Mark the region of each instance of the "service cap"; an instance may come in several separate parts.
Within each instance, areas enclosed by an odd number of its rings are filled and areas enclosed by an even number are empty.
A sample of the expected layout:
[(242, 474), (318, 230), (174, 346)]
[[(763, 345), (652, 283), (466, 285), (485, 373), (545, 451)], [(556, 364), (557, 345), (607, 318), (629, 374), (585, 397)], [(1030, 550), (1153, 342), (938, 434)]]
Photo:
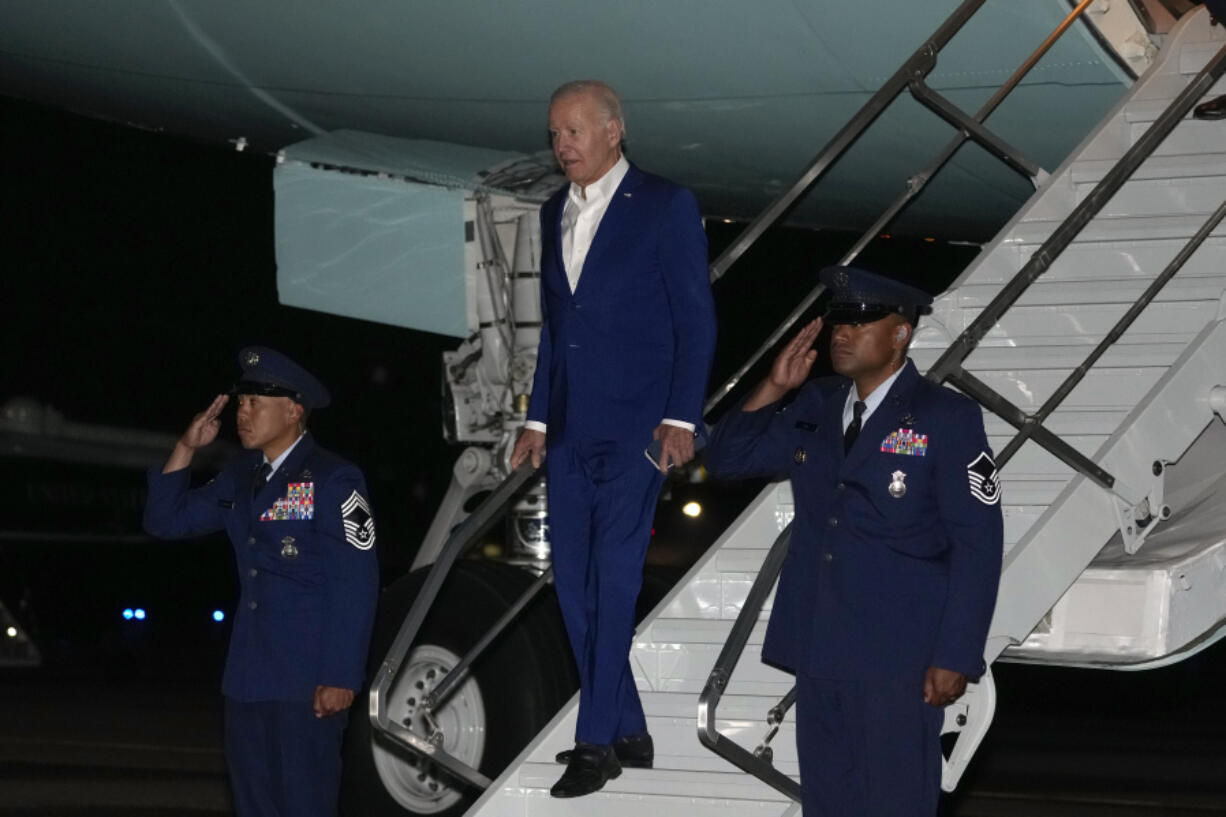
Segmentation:
[(920, 316), (931, 311), (932, 296), (920, 289), (873, 271), (849, 266), (831, 266), (820, 270), (819, 279), (832, 292), (822, 321), (827, 325), (872, 323), (891, 314), (900, 314), (914, 325)]
[(309, 409), (325, 408), (330, 402), (330, 394), (320, 381), (308, 371), (280, 352), (263, 346), (248, 346), (239, 351), (238, 361), (243, 374), (230, 390), (231, 395), (247, 394), (288, 397)]

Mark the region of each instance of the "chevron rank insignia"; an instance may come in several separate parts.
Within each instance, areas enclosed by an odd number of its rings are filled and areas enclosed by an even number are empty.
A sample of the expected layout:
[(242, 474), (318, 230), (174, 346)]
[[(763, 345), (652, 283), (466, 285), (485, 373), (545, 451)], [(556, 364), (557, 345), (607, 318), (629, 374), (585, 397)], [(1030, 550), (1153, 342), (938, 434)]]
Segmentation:
[(314, 504), (314, 482), (292, 482), (287, 485), (286, 497), (275, 499), (273, 506), (265, 511), (260, 517), (260, 521), (313, 520)]
[(1000, 484), (999, 473), (989, 453), (985, 451), (980, 453), (967, 467), (968, 472), (970, 493), (976, 499), (986, 505), (994, 505), (1000, 501)]
[(368, 550), (375, 544), (376, 535), (374, 519), (369, 505), (366, 499), (355, 490), (341, 505), (342, 517), (346, 540), (357, 549)]
[(925, 457), (928, 445), (928, 435), (915, 433), (911, 428), (900, 428), (890, 433), (881, 444), (880, 451), (886, 453), (890, 453)]

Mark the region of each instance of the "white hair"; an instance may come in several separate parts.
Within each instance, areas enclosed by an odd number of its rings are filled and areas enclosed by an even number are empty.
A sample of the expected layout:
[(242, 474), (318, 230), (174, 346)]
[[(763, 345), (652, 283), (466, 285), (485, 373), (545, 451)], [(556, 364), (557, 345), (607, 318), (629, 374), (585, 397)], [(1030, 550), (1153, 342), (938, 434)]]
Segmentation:
[(597, 80), (574, 80), (565, 83), (555, 89), (550, 98), (551, 105), (560, 98), (573, 95), (586, 94), (593, 98), (606, 115), (606, 121), (618, 121), (624, 138), (626, 126), (622, 103), (616, 91), (607, 83)]

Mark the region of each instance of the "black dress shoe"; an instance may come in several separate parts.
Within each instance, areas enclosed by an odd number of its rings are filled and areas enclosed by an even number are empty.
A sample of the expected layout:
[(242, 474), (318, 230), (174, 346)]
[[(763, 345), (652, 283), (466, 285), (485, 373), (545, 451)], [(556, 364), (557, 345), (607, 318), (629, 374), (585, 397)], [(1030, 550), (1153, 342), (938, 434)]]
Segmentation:
[(1222, 95), (1212, 100), (1202, 103), (1195, 108), (1193, 114), (1194, 118), (1205, 120), (1218, 120), (1226, 118), (1226, 95)]
[[(654, 753), (654, 743), (649, 733), (619, 738), (613, 743), (613, 749), (621, 766), (625, 768), (644, 768), (649, 769), (653, 767)], [(556, 762), (563, 765), (569, 764), (574, 750), (564, 750), (555, 756)]]
[(551, 796), (558, 798), (577, 797), (592, 793), (602, 788), (608, 780), (616, 778), (621, 774), (622, 768), (611, 746), (604, 746), (582, 743), (577, 743), (571, 754), (570, 760), (563, 775), (551, 789)]

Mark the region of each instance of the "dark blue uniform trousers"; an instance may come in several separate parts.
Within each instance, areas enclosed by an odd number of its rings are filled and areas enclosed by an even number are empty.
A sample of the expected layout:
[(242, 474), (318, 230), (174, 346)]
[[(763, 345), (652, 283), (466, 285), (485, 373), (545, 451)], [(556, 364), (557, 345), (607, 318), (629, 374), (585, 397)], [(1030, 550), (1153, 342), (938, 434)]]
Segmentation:
[(315, 716), (312, 702), (241, 702), (225, 697), (225, 748), (236, 817), (336, 817), (341, 767), (341, 741), (348, 717), (347, 711), (323, 719)]
[(845, 681), (818, 679), (803, 675), (798, 676), (796, 725), (804, 817), (933, 817), (937, 812), (941, 771), (940, 733), (944, 711), (922, 701), (922, 677), (895, 681)]
[(556, 591), (580, 676), (580, 702), (575, 740), (608, 746), (617, 738), (646, 733), (646, 721), (629, 664), (629, 651), (633, 635), (635, 604), (642, 584), (642, 570), (663, 477), (644, 456), (643, 447), (607, 441), (582, 440), (550, 447), (546, 461), (550, 534)]

